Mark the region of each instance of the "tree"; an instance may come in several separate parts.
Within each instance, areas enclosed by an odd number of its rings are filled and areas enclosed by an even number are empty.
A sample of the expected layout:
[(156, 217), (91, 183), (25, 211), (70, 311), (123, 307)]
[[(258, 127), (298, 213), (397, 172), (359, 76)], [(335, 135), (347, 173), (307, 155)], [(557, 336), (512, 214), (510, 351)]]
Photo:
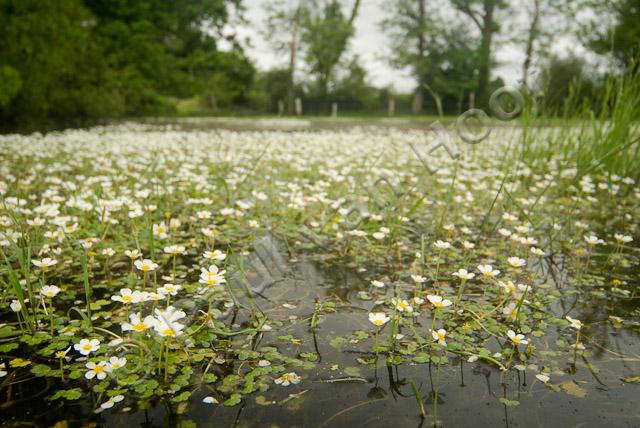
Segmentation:
[(123, 102), (114, 72), (105, 60), (101, 46), (92, 38), (92, 30), (95, 20), (80, 0), (0, 0), (0, 112), (0, 122), (5, 130), (18, 128), (29, 130), (61, 124), (68, 125), (83, 125), (87, 119), (116, 116), (123, 111)]
[(582, 58), (571, 56), (564, 58), (552, 56), (547, 63), (537, 80), (536, 87), (544, 93), (544, 107), (549, 114), (556, 115), (564, 113), (573, 113), (574, 109), (580, 108), (582, 104), (586, 102), (593, 108), (598, 104), (596, 97), (600, 91), (596, 77), (586, 72), (586, 61)]
[[(640, 57), (640, 0), (616, 0), (607, 2), (607, 7), (613, 16), (614, 24), (609, 28), (602, 30), (597, 27), (589, 29), (587, 34), (592, 35), (587, 38), (589, 44), (597, 53), (612, 53), (615, 59), (623, 66), (627, 67)], [(595, 12), (599, 11), (597, 4)]]
[(176, 99), (204, 94), (211, 104), (224, 103), (245, 103), (255, 70), (236, 42), (229, 52), (220, 52), (216, 46), (233, 7), (239, 8), (239, 0), (0, 0), (0, 122), (5, 129), (31, 129), (82, 125), (98, 118), (172, 111)]
[(332, 95), (332, 99), (339, 103), (341, 110), (373, 110), (380, 107), (379, 103), (379, 90), (367, 83), (367, 75), (366, 70), (363, 66), (359, 64), (359, 59), (356, 55), (347, 65), (344, 77), (337, 81)]
[(486, 103), (488, 96), (488, 90), (491, 76), (492, 62), (492, 44), (494, 36), (500, 29), (499, 24), (496, 19), (496, 13), (508, 6), (506, 0), (452, 0), (454, 7), (468, 17), (475, 25), (480, 33), (480, 44), (478, 50), (478, 70), (477, 97), (480, 103)]
[(399, 68), (410, 67), (416, 80), (416, 88), (414, 93), (413, 108), (413, 113), (419, 113), (422, 109), (424, 97), (424, 90), (427, 83), (428, 53), (427, 39), (435, 28), (434, 21), (426, 16), (426, 0), (396, 0), (387, 4), (388, 17), (380, 23), (381, 28), (389, 33), (391, 38), (391, 64)]
[(299, 49), (300, 25), (302, 16), (304, 12), (304, 4), (303, 0), (272, 0), (265, 5), (265, 10), (267, 14), (266, 29), (266, 38), (270, 40), (274, 49), (278, 52), (286, 51), (289, 55), (289, 60), (288, 73), (286, 77), (287, 84), (286, 99), (287, 100), (286, 107), (288, 114), (293, 114), (295, 109), (294, 103), (295, 95), (295, 75), (297, 58), (297, 54)]
[(333, 71), (340, 60), (354, 31), (353, 24), (358, 12), (360, 0), (356, 0), (353, 4), (349, 18), (345, 18), (339, 0), (326, 0), (321, 8), (315, 0), (306, 11), (303, 19), (302, 40), (306, 47), (306, 60), (312, 73), (316, 75), (316, 84), (322, 104), (326, 104), (328, 96), (328, 90)]
[[(523, 34), (520, 30), (522, 22), (514, 22), (519, 27), (511, 29), (511, 33), (519, 34), (515, 38), (515, 43), (520, 43), (524, 46), (525, 56), (522, 65), (522, 73), (521, 82), (524, 87), (529, 87), (531, 69), (537, 57), (546, 57), (553, 39), (559, 34), (565, 34), (571, 31), (570, 23), (575, 16), (575, 7), (571, 0), (527, 0), (526, 6), (521, 9), (525, 15), (527, 31)], [(520, 37), (521, 33), (525, 37)]]
[(469, 33), (463, 25), (449, 18), (446, 22), (434, 12), (428, 10), (425, 0), (395, 0), (387, 4), (387, 18), (380, 23), (381, 28), (389, 34), (391, 41), (391, 50), (390, 63), (399, 70), (409, 66), (416, 81), (412, 107), (414, 113), (420, 112), (427, 102), (424, 98), (425, 90), (433, 98), (435, 110), (439, 113), (443, 110), (452, 111), (460, 110), (461, 100), (464, 95), (475, 88), (474, 77), (478, 75), (477, 64), (477, 53)]
[[(176, 97), (190, 97), (202, 90), (202, 85), (210, 82), (209, 93), (217, 88), (214, 82), (221, 79), (212, 78), (210, 74), (216, 74), (218, 68), (228, 68), (230, 60), (239, 59), (239, 65), (246, 62), (238, 45), (234, 45), (234, 54), (230, 56), (220, 55), (216, 48), (217, 38), (221, 38), (221, 29), (230, 18), (230, 7), (239, 4), (239, 0), (119, 0), (84, 0), (97, 19), (95, 32), (105, 50), (111, 64), (121, 73), (129, 113), (151, 111), (162, 108), (158, 94)], [(231, 74), (221, 80), (234, 79)], [(198, 65), (200, 69), (194, 69), (194, 64)]]

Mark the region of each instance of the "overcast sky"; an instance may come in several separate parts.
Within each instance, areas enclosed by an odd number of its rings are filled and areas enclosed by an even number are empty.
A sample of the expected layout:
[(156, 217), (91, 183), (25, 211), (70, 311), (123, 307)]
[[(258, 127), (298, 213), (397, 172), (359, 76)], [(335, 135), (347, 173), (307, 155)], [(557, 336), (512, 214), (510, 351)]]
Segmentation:
[[(381, 31), (378, 24), (384, 17), (382, 5), (385, 0), (363, 0), (355, 24), (355, 36), (351, 39), (348, 53), (342, 58), (348, 58), (355, 54), (359, 56), (361, 64), (367, 69), (369, 82), (379, 87), (390, 86), (398, 91), (411, 92), (416, 85), (407, 70), (398, 70), (391, 67), (385, 58), (388, 58), (388, 36)], [(238, 40), (250, 39), (250, 44), (242, 43), (249, 55), (260, 70), (266, 70), (276, 67), (286, 67), (288, 63), (286, 54), (276, 54), (258, 30), (264, 27), (265, 17), (264, 6), (265, 0), (250, 0), (243, 2), (246, 9), (245, 16), (250, 25), (235, 26), (229, 29), (236, 33)], [(509, 84), (516, 84), (522, 72), (522, 64), (524, 57), (523, 47), (500, 43), (493, 54), (499, 65), (494, 69), (492, 78), (501, 77)], [(572, 40), (559, 36), (551, 48), (554, 52), (562, 54), (572, 50), (579, 54), (584, 54), (584, 49)], [(350, 6), (352, 1), (344, 2)]]

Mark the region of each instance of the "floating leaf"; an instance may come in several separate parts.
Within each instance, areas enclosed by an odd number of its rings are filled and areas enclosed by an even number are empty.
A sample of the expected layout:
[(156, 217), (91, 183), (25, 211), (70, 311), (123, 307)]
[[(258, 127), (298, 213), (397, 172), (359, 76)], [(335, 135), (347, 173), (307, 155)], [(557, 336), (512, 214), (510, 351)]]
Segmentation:
[(505, 398), (500, 398), (499, 401), (504, 405), (508, 407), (514, 407), (519, 405), (521, 403), (517, 400), (512, 400)]
[(587, 395), (587, 391), (573, 381), (569, 380), (564, 382), (560, 384), (561, 388), (568, 394), (577, 397), (582, 398)]

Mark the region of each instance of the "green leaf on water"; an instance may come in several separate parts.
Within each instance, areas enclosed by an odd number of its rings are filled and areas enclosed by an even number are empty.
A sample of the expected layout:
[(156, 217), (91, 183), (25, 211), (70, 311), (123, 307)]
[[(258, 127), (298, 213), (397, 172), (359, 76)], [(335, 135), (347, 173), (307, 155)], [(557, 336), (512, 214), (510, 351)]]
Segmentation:
[(255, 397), (255, 400), (256, 404), (263, 406), (266, 406), (271, 405), (276, 403), (273, 401), (268, 401), (263, 395), (259, 395)]
[(348, 367), (343, 370), (343, 371), (346, 375), (354, 377), (360, 377), (362, 376), (361, 371), (359, 367)]
[(35, 375), (40, 377), (45, 376), (54, 376), (60, 373), (58, 372), (60, 371), (55, 371), (53, 370), (48, 366), (44, 364), (38, 364), (34, 366), (33, 366), (31, 370), (31, 372)]
[(581, 398), (586, 397), (587, 391), (573, 381), (569, 380), (560, 384), (561, 388), (568, 394), (577, 397)]
[(420, 353), (413, 357), (412, 360), (413, 362), (418, 364), (422, 364), (426, 363), (430, 361), (430, 358), (428, 354), (423, 352), (424, 353)]
[(504, 405), (508, 407), (514, 407), (519, 405), (521, 403), (517, 400), (511, 400), (504, 398), (500, 398), (499, 401)]
[(223, 402), (224, 406), (231, 407), (236, 405), (240, 403), (241, 401), (242, 395), (238, 393), (235, 393), (230, 396), (230, 398)]
[(18, 343), (12, 342), (13, 343), (9, 343), (1, 345), (0, 346), (0, 353), (7, 353), (12, 350), (18, 348), (19, 344)]
[(628, 383), (640, 383), (640, 376), (632, 376), (630, 377), (626, 377), (621, 379), (623, 382)]
[(79, 399), (83, 395), (81, 390), (79, 389), (81, 388), (72, 388), (74, 389), (64, 390), (59, 390), (49, 399), (53, 401), (58, 399), (63, 398), (67, 400), (74, 400)]
[(191, 393), (190, 391), (186, 391), (176, 396), (171, 399), (172, 402), (182, 402), (188, 400), (189, 396), (190, 398)]

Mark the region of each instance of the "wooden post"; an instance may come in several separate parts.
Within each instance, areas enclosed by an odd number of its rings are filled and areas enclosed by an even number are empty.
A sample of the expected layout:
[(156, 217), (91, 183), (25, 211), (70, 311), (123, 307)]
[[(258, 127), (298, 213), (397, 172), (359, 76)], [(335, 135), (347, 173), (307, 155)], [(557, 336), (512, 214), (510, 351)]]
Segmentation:
[(390, 117), (394, 116), (395, 112), (395, 100), (391, 98), (388, 101), (388, 116)]
[(278, 100), (278, 116), (282, 116), (284, 112), (284, 101), (282, 100)]
[(333, 102), (331, 106), (331, 116), (333, 119), (337, 119), (338, 113), (338, 104), (335, 102)]
[(300, 98), (299, 97), (295, 99), (295, 112), (297, 116), (301, 116), (302, 114), (302, 103)]
[(475, 94), (474, 92), (470, 92), (469, 95), (469, 109), (471, 109), (475, 108)]

